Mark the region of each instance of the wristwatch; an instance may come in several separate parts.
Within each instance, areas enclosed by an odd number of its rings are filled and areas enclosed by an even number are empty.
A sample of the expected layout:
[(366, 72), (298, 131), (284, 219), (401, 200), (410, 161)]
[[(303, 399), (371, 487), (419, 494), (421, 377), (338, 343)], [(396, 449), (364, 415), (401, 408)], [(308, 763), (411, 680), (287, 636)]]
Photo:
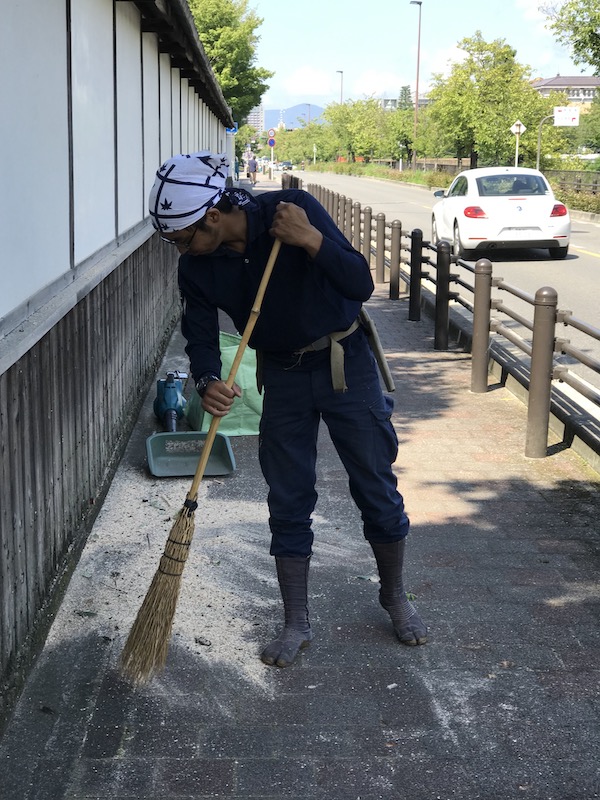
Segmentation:
[(208, 373), (202, 377), (196, 382), (195, 386), (198, 393), (200, 397), (203, 397), (205, 393), (209, 383), (215, 381), (219, 381), (220, 379), (218, 376), (212, 373)]

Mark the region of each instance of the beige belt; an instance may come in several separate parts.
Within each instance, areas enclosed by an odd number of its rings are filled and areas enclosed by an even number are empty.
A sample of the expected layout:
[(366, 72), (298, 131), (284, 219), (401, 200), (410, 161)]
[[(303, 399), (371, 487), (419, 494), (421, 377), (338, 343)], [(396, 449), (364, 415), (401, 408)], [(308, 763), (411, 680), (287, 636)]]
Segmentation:
[(354, 332), (359, 326), (359, 321), (357, 318), (348, 329), (343, 331), (335, 331), (296, 351), (294, 353), (300, 355), (306, 352), (310, 352), (322, 350), (330, 346), (330, 358), (332, 381), (333, 388), (335, 392), (345, 392), (348, 388), (345, 381), (344, 364), (344, 350), (340, 342)]

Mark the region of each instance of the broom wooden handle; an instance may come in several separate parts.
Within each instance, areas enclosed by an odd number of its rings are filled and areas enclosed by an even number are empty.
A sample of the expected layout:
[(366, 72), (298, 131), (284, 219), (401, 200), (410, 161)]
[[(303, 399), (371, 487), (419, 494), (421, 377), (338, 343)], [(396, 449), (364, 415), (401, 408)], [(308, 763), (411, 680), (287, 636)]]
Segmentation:
[[(232, 387), (246, 348), (259, 316), (265, 292), (281, 246), (281, 242), (277, 238), (273, 244), (251, 311), (250, 316), (246, 325), (227, 379), (226, 384), (230, 389)], [(201, 455), (187, 498), (191, 501), (195, 501), (217, 433), (217, 429), (222, 418), (213, 416), (206, 437)]]

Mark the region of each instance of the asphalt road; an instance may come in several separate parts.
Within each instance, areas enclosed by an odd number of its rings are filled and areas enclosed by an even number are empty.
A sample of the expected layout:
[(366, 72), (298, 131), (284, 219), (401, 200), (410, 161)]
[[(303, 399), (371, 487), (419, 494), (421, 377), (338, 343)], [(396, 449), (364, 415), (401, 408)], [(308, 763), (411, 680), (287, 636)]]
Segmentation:
[[(572, 225), (572, 235), (569, 254), (564, 261), (551, 261), (546, 250), (516, 251), (499, 251), (484, 253), (493, 262), (493, 274), (533, 296), (538, 289), (545, 286), (553, 287), (558, 292), (558, 308), (569, 310), (578, 318), (600, 330), (600, 304), (597, 297), (600, 284), (600, 223), (580, 218), (575, 214)], [(421, 228), (426, 240), (431, 237), (431, 210), (435, 200), (432, 190), (423, 187), (372, 179), (322, 173), (302, 172), (301, 176), (304, 188), (311, 183), (321, 185), (372, 208), (373, 214), (384, 213), (387, 221), (400, 220), (404, 231)], [(600, 343), (570, 327), (561, 333), (574, 345), (600, 361)], [(558, 360), (566, 364), (581, 377), (596, 387), (600, 387), (600, 376), (588, 369), (578, 365), (565, 355)], [(532, 307), (504, 292), (495, 294), (508, 306), (530, 320), (533, 315)], [(531, 335), (516, 323), (507, 321), (525, 339)], [(470, 273), (453, 268), (471, 284), (474, 278)]]

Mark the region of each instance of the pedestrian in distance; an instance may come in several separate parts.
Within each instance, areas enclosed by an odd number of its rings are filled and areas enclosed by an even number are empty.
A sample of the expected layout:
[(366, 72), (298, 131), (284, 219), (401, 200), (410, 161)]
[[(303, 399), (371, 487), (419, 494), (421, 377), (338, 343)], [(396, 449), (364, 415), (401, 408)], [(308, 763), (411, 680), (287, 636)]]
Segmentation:
[(257, 161), (253, 154), (248, 161), (248, 171), (250, 179), (252, 184), (255, 185), (257, 181)]
[(257, 455), (267, 486), (271, 548), (284, 607), (284, 628), (261, 652), (263, 663), (286, 668), (313, 639), (308, 606), (308, 576), (313, 544), (312, 515), (316, 505), (316, 468), (318, 428), (323, 419), (348, 476), (350, 493), (362, 516), (363, 534), (373, 550), (380, 577), (379, 601), (389, 614), (396, 636), (405, 645), (425, 644), (428, 630), (404, 591), (402, 573), (409, 523), (393, 469), (399, 444), (391, 421), (393, 402), (381, 389), (376, 362), (358, 315), (374, 288), (368, 263), (344, 237), (324, 208), (308, 193), (295, 189), (267, 192), (256, 197), (242, 189), (226, 188), (228, 157), (204, 152), (172, 157), (159, 168), (150, 195), (150, 216), (162, 238), (179, 249), (179, 284), (183, 301), (182, 327), (191, 370), (205, 412), (224, 417), (242, 392), (235, 383), (231, 389), (221, 377), (218, 311), (226, 311), (239, 332), (248, 322), (255, 295), (275, 238), (283, 243), (249, 345), (257, 351), (259, 382), (265, 392)]

